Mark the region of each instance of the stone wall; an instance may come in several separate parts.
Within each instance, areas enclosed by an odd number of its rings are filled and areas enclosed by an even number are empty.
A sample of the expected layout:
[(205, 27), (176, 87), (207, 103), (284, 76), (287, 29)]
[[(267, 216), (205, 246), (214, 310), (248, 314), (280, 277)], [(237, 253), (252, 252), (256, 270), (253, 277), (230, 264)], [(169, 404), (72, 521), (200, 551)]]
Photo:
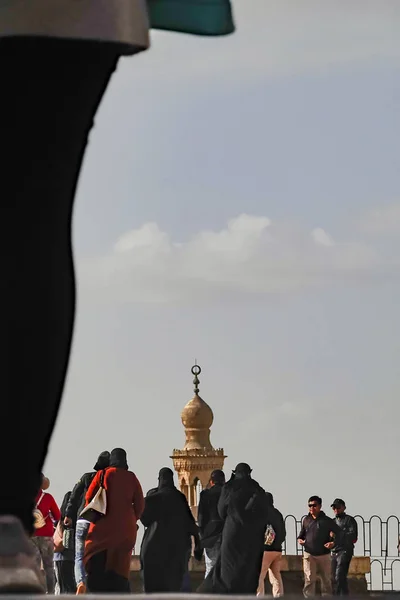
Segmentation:
[[(303, 585), (302, 557), (293, 555), (282, 556), (282, 574), (285, 590), (285, 595), (294, 595), (301, 594)], [(368, 594), (366, 578), (366, 574), (370, 572), (370, 557), (353, 557), (350, 567), (349, 574), (349, 590), (352, 595), (363, 595)], [(189, 565), (190, 575), (193, 593), (197, 589), (204, 577), (205, 566), (203, 561), (199, 562), (192, 558)], [(133, 593), (139, 593), (143, 592), (140, 570), (140, 562), (138, 556), (133, 556), (131, 564), (131, 588)], [(266, 594), (271, 593), (268, 577), (266, 579)]]

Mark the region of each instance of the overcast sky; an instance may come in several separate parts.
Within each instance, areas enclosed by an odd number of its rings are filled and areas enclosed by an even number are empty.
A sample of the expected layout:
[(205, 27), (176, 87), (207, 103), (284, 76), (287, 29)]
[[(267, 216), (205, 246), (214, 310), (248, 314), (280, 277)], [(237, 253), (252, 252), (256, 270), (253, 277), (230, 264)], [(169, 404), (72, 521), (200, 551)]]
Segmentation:
[(399, 436), (400, 148), (400, 5), (398, 0), (302, 0), (235, 0), (236, 34), (213, 40), (155, 31), (150, 51), (122, 61), (103, 102), (90, 143), (77, 198), (74, 235), (79, 282), (79, 301), (73, 352), (64, 400), (45, 469), (59, 502), (83, 472), (90, 470), (99, 452), (120, 445), (128, 450), (130, 464), (146, 490), (155, 485), (159, 468), (171, 464), (169, 454), (185, 442), (179, 413), (193, 393), (191, 367), (196, 357), (202, 368), (200, 392), (215, 413), (211, 442), (227, 451), (227, 472), (242, 460), (252, 464), (254, 477), (275, 496), (276, 504), (284, 513), (304, 514), (309, 494), (322, 494), (327, 510), (334, 497), (344, 497), (352, 514), (400, 514)]

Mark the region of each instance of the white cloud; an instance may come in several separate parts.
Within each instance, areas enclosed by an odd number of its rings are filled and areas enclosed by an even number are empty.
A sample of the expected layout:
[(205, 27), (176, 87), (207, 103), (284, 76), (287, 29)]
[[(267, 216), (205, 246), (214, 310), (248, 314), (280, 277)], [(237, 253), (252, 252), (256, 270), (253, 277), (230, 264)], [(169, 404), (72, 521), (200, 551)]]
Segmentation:
[(169, 243), (168, 236), (160, 230), (156, 223), (148, 223), (143, 225), (140, 229), (130, 231), (120, 237), (114, 246), (115, 253), (122, 253), (137, 249), (148, 249), (154, 251), (158, 251), (163, 249), (167, 250), (169, 247)]
[(102, 258), (82, 261), (80, 265), (81, 284), (122, 302), (180, 302), (207, 301), (222, 297), (228, 300), (241, 294), (264, 294), (289, 292), (309, 286), (321, 285), (341, 279), (354, 280), (374, 274), (380, 265), (380, 261), (374, 249), (357, 242), (333, 242), (329, 234), (322, 229), (315, 229), (311, 232), (283, 223), (273, 223), (267, 217), (242, 214), (228, 222), (227, 226), (219, 231), (201, 231), (184, 243), (175, 242), (154, 223), (148, 223), (121, 236), (110, 253)]
[(329, 247), (333, 246), (334, 244), (333, 240), (330, 235), (325, 232), (322, 228), (317, 228), (312, 231), (312, 236), (316, 244), (324, 246)]
[(394, 234), (400, 234), (400, 203), (395, 203), (373, 209), (372, 209), (365, 215), (361, 221), (361, 229), (366, 233), (379, 235)]

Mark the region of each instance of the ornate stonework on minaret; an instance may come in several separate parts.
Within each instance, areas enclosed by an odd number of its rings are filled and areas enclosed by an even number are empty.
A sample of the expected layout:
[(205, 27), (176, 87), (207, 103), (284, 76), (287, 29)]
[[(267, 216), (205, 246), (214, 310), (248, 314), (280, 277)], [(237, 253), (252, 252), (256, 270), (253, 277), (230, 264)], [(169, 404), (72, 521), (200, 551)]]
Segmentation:
[(223, 469), (225, 457), (223, 448), (214, 449), (210, 441), (210, 430), (214, 418), (212, 410), (208, 405), (199, 395), (199, 376), (202, 369), (196, 364), (192, 369), (194, 387), (194, 396), (184, 408), (181, 414), (181, 419), (185, 429), (186, 443), (182, 450), (174, 449), (171, 457), (178, 476), (180, 489), (184, 493), (195, 516), (197, 516), (197, 509), (200, 491), (207, 486), (212, 471), (216, 469)]

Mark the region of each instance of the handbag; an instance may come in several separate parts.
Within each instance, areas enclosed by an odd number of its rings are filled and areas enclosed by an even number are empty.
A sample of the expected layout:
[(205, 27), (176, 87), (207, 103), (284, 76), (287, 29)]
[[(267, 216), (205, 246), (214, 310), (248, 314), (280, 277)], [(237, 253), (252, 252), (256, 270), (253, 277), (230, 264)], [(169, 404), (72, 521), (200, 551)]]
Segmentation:
[(82, 511), (79, 516), (92, 523), (96, 523), (100, 518), (106, 515), (107, 506), (107, 502), (106, 491), (104, 487), (104, 479), (105, 471), (103, 470), (101, 474), (100, 481), (100, 486), (94, 497), (87, 505)]
[(148, 9), (151, 28), (207, 36), (220, 36), (229, 34), (234, 32), (235, 28), (230, 0), (148, 0)]
[(38, 507), (38, 506), (41, 502), (45, 494), (43, 491), (33, 511), (33, 518), (34, 520), (33, 525), (35, 530), (40, 529), (45, 526), (46, 522), (46, 518), (44, 517), (42, 512)]
[(54, 552), (62, 552), (65, 548), (63, 542), (63, 535), (62, 528), (60, 522), (59, 522), (54, 533), (53, 538), (54, 548)]
[(272, 525), (268, 525), (265, 532), (265, 542), (264, 542), (266, 546), (271, 546), (274, 542), (276, 537), (276, 533)]
[(71, 551), (75, 549), (75, 529), (69, 527), (64, 529), (62, 542), (65, 550), (71, 550)]

